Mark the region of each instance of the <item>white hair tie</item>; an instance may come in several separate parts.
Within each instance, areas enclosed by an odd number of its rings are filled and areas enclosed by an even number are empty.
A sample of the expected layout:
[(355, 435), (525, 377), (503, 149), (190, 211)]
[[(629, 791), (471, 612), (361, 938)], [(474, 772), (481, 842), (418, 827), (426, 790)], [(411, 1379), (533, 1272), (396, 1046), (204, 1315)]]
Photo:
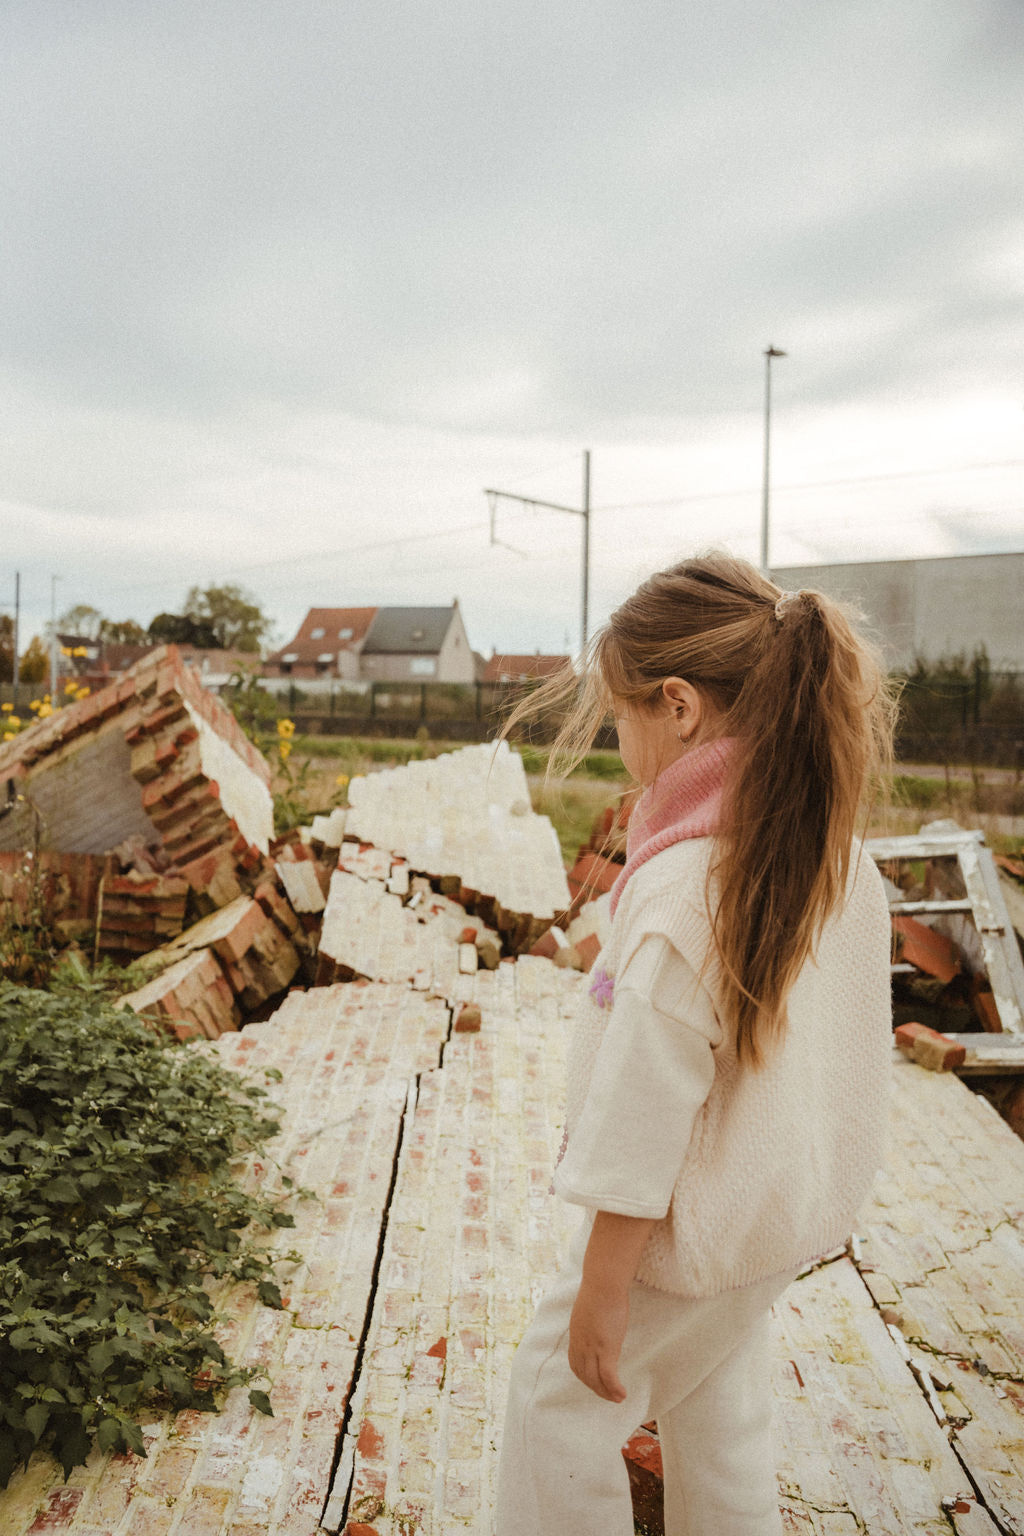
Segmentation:
[(774, 613), (776, 620), (782, 621), (788, 608), (794, 603), (800, 599), (801, 595), (800, 591), (783, 591), (775, 602)]

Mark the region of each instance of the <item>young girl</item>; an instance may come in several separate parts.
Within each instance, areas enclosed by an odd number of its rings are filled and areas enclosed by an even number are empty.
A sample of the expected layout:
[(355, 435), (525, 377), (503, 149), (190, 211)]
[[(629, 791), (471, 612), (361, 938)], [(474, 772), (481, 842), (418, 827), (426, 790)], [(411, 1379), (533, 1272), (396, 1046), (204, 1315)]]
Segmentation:
[(854, 837), (864, 790), (888, 757), (894, 708), (883, 672), (838, 605), (816, 591), (784, 592), (744, 562), (713, 554), (656, 574), (618, 609), (590, 646), (583, 686), (568, 678), (535, 694), (529, 710), (575, 696), (555, 749), (577, 762), (611, 708), (625, 767), (644, 789), (630, 821), (626, 864), (612, 893), (612, 926), (582, 1002), (569, 1063), (566, 1139), (554, 1190), (587, 1213), (565, 1265), (539, 1308), (514, 1361), (502, 1445), (496, 1536), (630, 1536), (634, 1528), (622, 1444), (642, 1421), (657, 1418), (663, 1457), (666, 1536), (776, 1536), (781, 1529), (771, 1445), (768, 1322), (771, 1305), (804, 1264), (845, 1241), (880, 1160), (890, 1052), (889, 920), (880, 877)]

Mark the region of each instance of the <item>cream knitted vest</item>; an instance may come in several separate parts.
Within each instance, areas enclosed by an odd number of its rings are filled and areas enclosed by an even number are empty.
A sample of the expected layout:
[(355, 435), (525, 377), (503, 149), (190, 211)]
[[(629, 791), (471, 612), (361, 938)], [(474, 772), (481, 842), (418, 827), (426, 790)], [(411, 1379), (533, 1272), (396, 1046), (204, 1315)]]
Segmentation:
[[(813, 959), (804, 966), (788, 998), (788, 1026), (783, 1040), (760, 1072), (739, 1064), (729, 1033), (717, 1050), (714, 1082), (696, 1123), (667, 1217), (654, 1226), (636, 1277), (652, 1287), (696, 1298), (743, 1286), (796, 1267), (844, 1242), (881, 1160), (891, 1059), (889, 914), (881, 880), (869, 856), (857, 850), (844, 904), (827, 922)], [(639, 868), (625, 887), (607, 942), (593, 969), (614, 980), (646, 935), (664, 934), (699, 976), (712, 943), (704, 892), (713, 838), (676, 843)], [(595, 996), (582, 996), (568, 1065), (566, 1130), (569, 1138), (582, 1109), (608, 1013), (609, 982), (599, 977)], [(720, 1020), (717, 961), (704, 968), (704, 983)]]

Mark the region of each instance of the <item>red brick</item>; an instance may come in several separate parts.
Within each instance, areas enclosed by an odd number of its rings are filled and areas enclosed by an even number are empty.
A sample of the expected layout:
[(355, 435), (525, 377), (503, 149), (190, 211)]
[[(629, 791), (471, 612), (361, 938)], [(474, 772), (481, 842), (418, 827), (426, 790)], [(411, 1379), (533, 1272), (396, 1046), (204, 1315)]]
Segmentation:
[(590, 971), (601, 949), (600, 942), (595, 934), (589, 934), (575, 943), (574, 947), (579, 955), (582, 963), (582, 968), (586, 973)]
[(479, 1032), (481, 1025), (481, 1010), (477, 1004), (464, 1004), (460, 1009), (455, 1021), (454, 1030), (459, 1033), (474, 1033)]
[(564, 947), (564, 943), (559, 943), (554, 934), (553, 928), (548, 928), (540, 937), (529, 950), (530, 955), (553, 959), (559, 948)]
[(586, 889), (588, 897), (610, 891), (621, 872), (621, 866), (613, 861), (597, 854), (586, 854), (578, 860), (568, 875), (569, 889), (575, 893)]
[(653, 1536), (663, 1536), (664, 1528), (662, 1459), (658, 1439), (647, 1427), (636, 1430), (627, 1442), (622, 1452), (627, 1468), (633, 1505), (633, 1515), (636, 1526)]
[(917, 1022), (910, 1022), (897, 1027), (893, 1036), (899, 1049), (917, 1064), (934, 1071), (949, 1071), (961, 1065), (966, 1058), (966, 1050), (964, 1046)]
[(947, 983), (961, 972), (961, 961), (956, 947), (948, 937), (909, 916), (897, 915), (892, 918), (893, 929), (899, 936), (901, 958), (925, 973)]
[(45, 1507), (38, 1512), (33, 1523), (28, 1529), (27, 1536), (41, 1536), (45, 1533), (58, 1532), (68, 1527), (74, 1518), (83, 1496), (83, 1489), (60, 1489), (50, 1493), (46, 1499)]

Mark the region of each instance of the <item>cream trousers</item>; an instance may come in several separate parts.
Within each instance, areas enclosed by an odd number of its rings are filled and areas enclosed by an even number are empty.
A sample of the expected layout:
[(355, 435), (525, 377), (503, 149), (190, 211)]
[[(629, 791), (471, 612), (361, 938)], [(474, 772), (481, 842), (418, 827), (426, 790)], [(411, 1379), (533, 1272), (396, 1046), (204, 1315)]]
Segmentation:
[(665, 1536), (779, 1536), (781, 1527), (771, 1432), (771, 1395), (768, 1332), (770, 1307), (792, 1279), (791, 1273), (710, 1298), (687, 1299), (634, 1284), (630, 1299), (630, 1319), (618, 1370), (628, 1396), (620, 1405), (599, 1398), (572, 1375), (567, 1358), (568, 1328), (591, 1222), (588, 1217), (575, 1238), (559, 1275), (539, 1306), (513, 1362), (501, 1451), (495, 1536), (633, 1536), (632, 1504), (621, 1447), (641, 1422), (657, 1419), (664, 1464)]

